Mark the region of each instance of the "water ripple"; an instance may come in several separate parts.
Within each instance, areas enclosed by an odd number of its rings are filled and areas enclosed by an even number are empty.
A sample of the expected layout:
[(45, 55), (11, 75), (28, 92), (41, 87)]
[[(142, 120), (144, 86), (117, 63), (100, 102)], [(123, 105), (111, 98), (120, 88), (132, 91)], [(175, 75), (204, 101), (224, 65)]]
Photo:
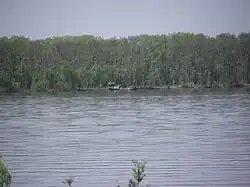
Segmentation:
[(103, 187), (113, 186), (118, 183), (125, 187), (131, 176), (132, 159), (138, 159), (147, 160), (147, 175), (145, 179), (145, 184), (150, 184), (154, 186), (244, 186), (250, 186), (250, 114), (250, 95), (237, 93), (231, 94), (226, 93), (199, 95), (190, 94), (186, 95), (142, 94), (135, 93), (127, 94), (111, 93), (103, 94), (88, 93), (84, 95), (64, 96), (31, 96), (27, 97), (7, 96), (0, 96), (0, 151), (4, 154), (6, 162), (14, 177), (12, 187), (22, 186), (31, 187), (61, 187), (61, 180), (69, 176), (76, 176), (75, 186), (82, 186), (99, 187), (101, 182)]

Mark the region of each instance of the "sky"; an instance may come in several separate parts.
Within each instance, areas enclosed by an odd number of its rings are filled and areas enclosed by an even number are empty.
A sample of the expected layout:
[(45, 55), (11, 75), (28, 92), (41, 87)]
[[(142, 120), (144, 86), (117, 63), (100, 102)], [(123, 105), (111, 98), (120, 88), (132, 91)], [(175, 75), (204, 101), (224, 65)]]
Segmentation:
[(221, 33), (230, 33), (237, 34), (241, 32), (250, 32), (250, 0), (0, 0), (0, 36), (11, 36), (13, 35), (30, 37), (32, 39), (38, 39), (56, 36), (71, 35), (92, 35), (106, 37), (120, 37), (144, 34), (166, 34), (174, 32), (187, 32), (202, 33), (206, 35), (214, 36)]

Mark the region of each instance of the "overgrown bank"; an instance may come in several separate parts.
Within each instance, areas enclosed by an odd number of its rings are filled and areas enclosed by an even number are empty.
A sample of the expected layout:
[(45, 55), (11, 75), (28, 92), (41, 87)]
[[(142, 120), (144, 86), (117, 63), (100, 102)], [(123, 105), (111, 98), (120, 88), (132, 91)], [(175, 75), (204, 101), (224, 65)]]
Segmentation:
[(44, 40), (31, 40), (27, 38), (14, 36), (10, 38), (4, 37), (0, 38), (0, 91), (16, 91), (24, 88), (31, 89), (38, 91), (63, 91), (80, 90), (86, 88), (106, 87), (109, 81), (113, 81), (124, 86), (128, 86), (134, 84), (144, 87), (150, 87), (172, 85), (192, 85), (206, 87), (227, 87), (232, 84), (239, 85), (250, 83), (250, 33), (242, 33), (237, 36), (229, 34), (221, 34), (215, 37), (209, 37), (202, 34), (184, 33), (176, 33), (168, 35), (143, 35), (124, 38), (116, 38), (104, 39), (99, 37), (89, 36), (70, 36), (49, 38)]

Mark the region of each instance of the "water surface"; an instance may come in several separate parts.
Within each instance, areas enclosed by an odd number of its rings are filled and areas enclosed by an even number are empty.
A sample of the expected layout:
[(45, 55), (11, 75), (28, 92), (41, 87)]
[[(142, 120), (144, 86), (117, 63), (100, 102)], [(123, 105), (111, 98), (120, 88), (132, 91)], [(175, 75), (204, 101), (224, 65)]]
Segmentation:
[(42, 95), (22, 96), (18, 95), (0, 96), (0, 149), (11, 172), (14, 177), (12, 187), (52, 187), (67, 186), (60, 181), (69, 176), (76, 176), (73, 186), (104, 187), (110, 187), (119, 184), (126, 187), (128, 181), (131, 177), (132, 159), (147, 160), (145, 183), (154, 186), (212, 186), (250, 186), (250, 94), (246, 92), (221, 92), (172, 94), (156, 92), (105, 92), (101, 93), (89, 92), (80, 94), (56, 95)]

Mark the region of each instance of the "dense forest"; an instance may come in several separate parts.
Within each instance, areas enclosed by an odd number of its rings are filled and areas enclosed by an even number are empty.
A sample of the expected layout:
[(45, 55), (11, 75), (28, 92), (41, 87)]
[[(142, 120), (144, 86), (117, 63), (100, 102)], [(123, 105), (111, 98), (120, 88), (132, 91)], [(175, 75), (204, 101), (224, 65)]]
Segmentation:
[(227, 87), (233, 84), (250, 84), (250, 32), (237, 35), (224, 33), (213, 37), (209, 37), (202, 34), (184, 33), (174, 33), (166, 35), (142, 35), (123, 38), (112, 38), (106, 39), (89, 35), (56, 37), (39, 40), (33, 40), (21, 36), (3, 37), (0, 38), (0, 86), (2, 91), (16, 91), (26, 88), (38, 91), (63, 91), (78, 90), (83, 88), (106, 87), (109, 81), (113, 81), (124, 86), (135, 84), (142, 87), (149, 86), (153, 87), (158, 86), (189, 85), (193, 85), (201, 87)]

